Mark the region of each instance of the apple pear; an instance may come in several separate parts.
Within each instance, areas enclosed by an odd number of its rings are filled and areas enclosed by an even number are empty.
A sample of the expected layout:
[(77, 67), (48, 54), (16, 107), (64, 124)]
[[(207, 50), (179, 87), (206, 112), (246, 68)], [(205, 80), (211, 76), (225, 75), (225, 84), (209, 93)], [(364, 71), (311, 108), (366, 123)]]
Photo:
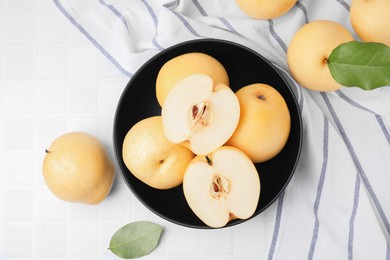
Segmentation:
[(146, 184), (157, 189), (169, 189), (177, 186), (182, 183), (184, 173), (186, 168), (189, 163), (195, 156), (190, 150), (181, 145), (172, 143), (167, 140), (163, 132), (161, 116), (153, 116), (142, 120), (135, 124), (127, 133), (123, 142), (122, 155), (125, 165), (133, 175)]
[(62, 135), (54, 140), (46, 152), (43, 163), (43, 175), (46, 183), (53, 194), (64, 201), (91, 204), (98, 204), (107, 196), (112, 186), (115, 173), (115, 169), (104, 148), (98, 139), (89, 134), (81, 132), (72, 132)]
[(256, 83), (241, 88), (236, 93), (240, 106), (240, 119), (236, 130), (226, 144), (238, 148), (248, 155), (253, 162), (258, 163), (266, 161), (276, 156), (284, 147), (288, 139), (290, 132), (291, 122), (289, 110), (285, 101), (281, 94), (275, 88), (266, 84)]
[(385, 44), (390, 47), (390, 0), (352, 0), (350, 10), (350, 20), (354, 30), (357, 34), (363, 41), (372, 42), (379, 42)]
[(224, 84), (216, 82), (210, 77), (204, 74), (192, 74), (182, 79), (173, 87), (168, 95), (162, 108), (162, 120), (164, 133), (166, 137), (170, 142), (180, 144), (178, 143), (188, 142), (188, 146), (193, 153), (198, 154), (207, 154), (222, 146), (231, 136), (237, 126), (240, 115), (240, 108), (238, 100), (236, 96), (232, 90)]
[(245, 12), (249, 16), (255, 19), (264, 19), (264, 20), (277, 18), (285, 14), (296, 4), (297, 0), (276, 0), (278, 1), (272, 0), (235, 0), (241, 10)]
[(224, 227), (230, 221), (236, 219), (248, 219), (253, 215), (257, 207), (260, 196), (260, 180), (258, 172), (253, 163), (246, 154), (234, 147), (222, 146), (209, 155), (195, 157), (188, 166), (185, 173), (183, 181), (183, 190), (187, 203), (194, 213), (207, 225), (214, 228)]
[(294, 35), (288, 47), (287, 56), (287, 64), (294, 79), (304, 87), (312, 90), (321, 91), (334, 91), (342, 87), (332, 76), (327, 64), (328, 58), (332, 51), (338, 46), (343, 43), (348, 42), (353, 40), (353, 37), (348, 30), (336, 22), (324, 20), (318, 20), (303, 25)]
[(191, 74), (205, 74), (211, 77), (214, 81), (222, 83), (229, 86), (229, 80), (228, 75), (223, 65), (213, 57), (207, 54), (198, 52), (191, 52), (177, 56), (166, 62), (161, 68), (158, 73), (156, 81), (156, 96), (159, 104), (162, 107), (168, 94), (173, 86), (181, 79)]

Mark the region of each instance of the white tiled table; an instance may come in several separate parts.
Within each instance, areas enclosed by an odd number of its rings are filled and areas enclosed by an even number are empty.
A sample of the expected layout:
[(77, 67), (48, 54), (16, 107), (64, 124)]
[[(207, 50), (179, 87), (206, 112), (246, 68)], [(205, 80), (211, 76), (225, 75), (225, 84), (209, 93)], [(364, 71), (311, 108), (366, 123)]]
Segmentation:
[(112, 124), (117, 101), (128, 80), (121, 74), (67, 21), (50, 0), (0, 0), (0, 259), (117, 259), (107, 248), (111, 237), (116, 230), (127, 223), (138, 220), (150, 220), (165, 227), (164, 234), (158, 248), (143, 259), (212, 259), (237, 260), (261, 259), (267, 252), (270, 242), (265, 239), (273, 231), (273, 227), (263, 226), (262, 218), (275, 214), (274, 207), (242, 225), (220, 230), (198, 230), (186, 228), (169, 223), (147, 210), (132, 194), (118, 173), (111, 193), (103, 202), (95, 206), (67, 203), (58, 199), (51, 194), (44, 182), (41, 170), (44, 151), (57, 136), (73, 130), (86, 131), (101, 139), (113, 158), (112, 145)]

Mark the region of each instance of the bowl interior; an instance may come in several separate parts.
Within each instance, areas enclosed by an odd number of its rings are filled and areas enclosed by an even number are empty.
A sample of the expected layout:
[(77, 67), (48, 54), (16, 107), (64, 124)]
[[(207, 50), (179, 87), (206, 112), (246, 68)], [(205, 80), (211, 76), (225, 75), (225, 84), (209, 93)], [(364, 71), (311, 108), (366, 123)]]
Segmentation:
[[(148, 208), (159, 216), (179, 225), (196, 228), (208, 228), (190, 209), (185, 199), (181, 186), (168, 190), (160, 190), (152, 188), (143, 183), (133, 176), (126, 167), (122, 158), (122, 146), (125, 136), (131, 127), (139, 121), (145, 118), (161, 114), (161, 108), (157, 101), (155, 91), (155, 84), (158, 72), (165, 62), (179, 55), (190, 52), (202, 52), (210, 55), (222, 63), (229, 75), (230, 87), (235, 91), (244, 86), (254, 83), (263, 83), (271, 85), (279, 91), (284, 98), (289, 108), (291, 117), (291, 130), (289, 138), (283, 150), (274, 158), (264, 163), (256, 164), (261, 182), (261, 193), (258, 206), (253, 217), (266, 209), (280, 194), (284, 189), (293, 175), (300, 153), (302, 133), (302, 123), (296, 100), (288, 84), (277, 70), (271, 64), (258, 54), (247, 48), (234, 43), (218, 40), (194, 40), (176, 45), (159, 53), (143, 65), (131, 79), (124, 90), (117, 106), (114, 122), (113, 136), (114, 140), (114, 152), (119, 170), (124, 180), (137, 198)], [(230, 226), (240, 223), (246, 220), (233, 220), (226, 225)]]

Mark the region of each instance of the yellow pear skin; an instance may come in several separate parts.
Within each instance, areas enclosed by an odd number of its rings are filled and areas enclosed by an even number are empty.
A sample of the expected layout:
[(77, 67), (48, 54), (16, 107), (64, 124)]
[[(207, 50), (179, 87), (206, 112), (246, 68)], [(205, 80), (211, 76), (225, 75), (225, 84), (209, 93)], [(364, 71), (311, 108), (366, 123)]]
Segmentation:
[(353, 28), (357, 34), (363, 41), (372, 42), (379, 42), (385, 44), (390, 47), (390, 0), (352, 0), (350, 11), (350, 20)]
[(205, 53), (193, 52), (180, 55), (168, 61), (161, 67), (156, 80), (156, 94), (157, 100), (161, 107), (162, 107), (168, 94), (175, 84), (182, 79), (192, 74), (205, 74), (211, 77), (216, 82), (222, 83), (229, 86), (229, 77), (223, 65), (213, 57)]
[(115, 168), (108, 156), (104, 147), (97, 138), (89, 134), (81, 132), (71, 132), (63, 135), (54, 140), (46, 152), (43, 163), (43, 175), (46, 183), (53, 194), (64, 201), (88, 204), (97, 204), (104, 200), (110, 192), (113, 182), (115, 174)]
[(241, 10), (246, 13), (250, 17), (256, 19), (260, 19), (264, 20), (277, 18), (285, 14), (296, 4), (297, 0), (235, 0)]
[(290, 71), (294, 79), (305, 88), (318, 91), (334, 91), (342, 87), (332, 76), (327, 63), (329, 56), (334, 49), (341, 44), (346, 42), (353, 41), (353, 37), (349, 31), (341, 25), (335, 22), (326, 20), (317, 20), (304, 25), (295, 33), (289, 44), (287, 52), (287, 63)]

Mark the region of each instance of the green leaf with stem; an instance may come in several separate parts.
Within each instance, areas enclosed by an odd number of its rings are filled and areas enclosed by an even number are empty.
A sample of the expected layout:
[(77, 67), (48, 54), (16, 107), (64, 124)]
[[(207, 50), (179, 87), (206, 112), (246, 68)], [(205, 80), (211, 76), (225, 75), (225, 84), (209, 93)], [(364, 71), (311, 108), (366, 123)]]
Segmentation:
[(162, 227), (156, 224), (146, 221), (138, 221), (126, 225), (121, 228), (117, 231), (115, 233), (111, 239), (109, 248), (113, 253), (122, 258), (128, 259), (137, 258), (144, 256), (148, 254), (155, 249), (160, 239), (163, 229)]
[(387, 45), (380, 43), (351, 41), (340, 45), (333, 50), (328, 59), (328, 64), (332, 77), (339, 83), (344, 86), (356, 86), (366, 90), (371, 90), (380, 87), (390, 85), (390, 49)]

